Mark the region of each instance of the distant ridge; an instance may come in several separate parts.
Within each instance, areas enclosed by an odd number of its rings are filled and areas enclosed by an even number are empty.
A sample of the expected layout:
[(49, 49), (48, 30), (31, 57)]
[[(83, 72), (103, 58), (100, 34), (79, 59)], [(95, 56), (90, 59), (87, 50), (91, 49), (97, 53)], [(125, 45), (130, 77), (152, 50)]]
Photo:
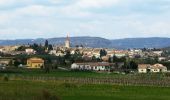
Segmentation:
[[(115, 48), (120, 49), (137, 48), (160, 48), (169, 47), (170, 45), (170, 38), (153, 37), (149, 38), (131, 38), (119, 39), (111, 40), (99, 37), (92, 37), (84, 36), (82, 37), (70, 37), (71, 43), (71, 44), (74, 48), (77, 45), (83, 45), (87, 47), (100, 48)], [(44, 41), (47, 40), (43, 38), (40, 38), (36, 39), (25, 39), (7, 40), (0, 40), (0, 44), (1, 46), (6, 45), (14, 45), (31, 44), (36, 43), (41, 44), (39, 43), (44, 44)], [(49, 43), (56, 45), (63, 45), (65, 40), (65, 37), (60, 37), (62, 38), (48, 38)]]

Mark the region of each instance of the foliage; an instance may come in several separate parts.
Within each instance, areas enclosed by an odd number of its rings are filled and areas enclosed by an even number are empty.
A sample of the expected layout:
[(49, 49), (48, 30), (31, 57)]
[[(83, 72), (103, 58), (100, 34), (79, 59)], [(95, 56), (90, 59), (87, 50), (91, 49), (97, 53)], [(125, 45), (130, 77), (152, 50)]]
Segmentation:
[(59, 100), (61, 99), (57, 96), (53, 95), (47, 90), (43, 90), (42, 93), (42, 98), (40, 99), (45, 100)]
[(45, 48), (48, 48), (49, 44), (48, 45), (48, 40), (46, 40), (45, 43)]
[(15, 50), (18, 51), (26, 51), (24, 50), (28, 48), (24, 46), (21, 46)]
[(48, 48), (49, 52), (51, 50), (53, 50), (53, 46), (50, 44), (49, 43)]
[(9, 81), (9, 77), (6, 73), (3, 78), (4, 81)]
[(130, 69), (137, 69), (138, 68), (138, 64), (136, 62), (132, 61), (130, 61), (129, 66), (130, 64)]
[(170, 70), (170, 62), (166, 61), (168, 62), (162, 62), (162, 61), (158, 63), (162, 64), (167, 67), (168, 70)]
[(37, 54), (46, 54), (45, 50), (46, 48), (44, 46), (36, 44), (35, 42), (33, 45), (30, 45), (31, 48), (35, 50)]
[(100, 52), (100, 57), (106, 56), (107, 55), (107, 51), (105, 49), (101, 49)]

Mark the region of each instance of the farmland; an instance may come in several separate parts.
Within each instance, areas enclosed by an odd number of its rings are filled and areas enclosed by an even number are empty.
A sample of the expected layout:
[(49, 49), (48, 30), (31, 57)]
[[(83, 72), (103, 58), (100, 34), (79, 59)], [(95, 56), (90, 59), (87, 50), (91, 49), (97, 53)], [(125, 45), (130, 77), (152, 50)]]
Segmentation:
[(0, 76), (0, 100), (88, 100), (97, 100), (95, 99), (101, 100), (105, 99), (106, 100), (143, 100), (147, 99), (162, 100), (168, 100), (170, 97), (169, 77), (162, 74), (144, 75), (132, 74), (124, 74), (106, 73), (84, 72), (79, 72), (63, 71), (57, 70), (49, 72), (51, 73), (46, 73), (42, 70), (29, 70), (19, 69), (17, 70), (11, 70), (1, 71)]
[[(97, 84), (76, 84), (70, 83), (54, 82), (50, 82), (30, 81), (7, 81), (9, 82), (0, 81), (0, 99), (3, 100), (39, 100), (40, 97), (42, 100), (88, 100), (97, 100), (95, 99), (101, 100), (105, 99), (106, 100), (114, 100), (112, 99), (121, 100), (143, 100), (147, 99), (156, 100), (167, 100), (170, 98), (169, 94), (170, 94), (169, 88), (162, 87), (134, 86), (113, 85)], [(46, 91), (45, 94), (44, 93), (43, 95), (44, 91)], [(43, 98), (48, 98), (46, 99), (42, 99)]]

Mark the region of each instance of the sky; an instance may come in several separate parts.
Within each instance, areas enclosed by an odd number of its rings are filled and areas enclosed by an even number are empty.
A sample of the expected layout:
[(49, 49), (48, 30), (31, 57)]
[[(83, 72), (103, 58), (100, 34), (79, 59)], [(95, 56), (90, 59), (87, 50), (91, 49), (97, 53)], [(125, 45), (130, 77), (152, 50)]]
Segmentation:
[(170, 37), (170, 0), (0, 0), (0, 39), (16, 39), (39, 38), (65, 37), (68, 34), (73, 37), (76, 36), (90, 36), (101, 37), (109, 39), (131, 38), (140, 37)]

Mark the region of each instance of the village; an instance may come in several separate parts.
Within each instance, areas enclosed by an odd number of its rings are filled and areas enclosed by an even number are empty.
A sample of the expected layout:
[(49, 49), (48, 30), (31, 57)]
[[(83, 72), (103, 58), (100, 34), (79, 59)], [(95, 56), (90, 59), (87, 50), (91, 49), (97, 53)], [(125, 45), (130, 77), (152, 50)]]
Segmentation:
[(133, 72), (142, 73), (158, 73), (167, 72), (170, 67), (170, 57), (166, 54), (164, 50), (160, 49), (152, 48), (134, 49), (122, 50), (106, 48), (95, 48), (85, 47), (81, 45), (77, 45), (73, 47), (71, 47), (70, 39), (68, 35), (65, 41), (65, 45), (61, 46), (57, 46), (49, 44), (47, 39), (44, 44), (45, 45), (37, 44), (27, 45), (5, 46), (1, 46), (0, 49), (0, 70), (4, 70), (9, 68), (12, 67), (18, 68), (35, 69), (54, 69), (61, 68), (70, 70), (85, 71), (106, 72), (122, 72), (129, 73)]

